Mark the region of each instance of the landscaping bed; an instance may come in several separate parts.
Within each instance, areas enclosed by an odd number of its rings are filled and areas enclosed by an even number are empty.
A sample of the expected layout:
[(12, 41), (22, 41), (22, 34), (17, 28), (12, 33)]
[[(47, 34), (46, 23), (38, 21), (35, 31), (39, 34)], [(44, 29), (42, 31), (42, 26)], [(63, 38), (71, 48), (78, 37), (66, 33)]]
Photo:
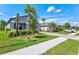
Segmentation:
[(30, 41), (28, 40), (26, 35), (17, 37), (11, 37), (13, 38), (6, 36), (5, 32), (1, 31), (0, 32), (0, 54), (2, 54), (13, 51), (19, 49), (30, 46), (36, 44), (46, 41), (52, 39), (57, 38), (54, 36), (50, 36), (43, 34), (38, 34), (40, 33), (35, 34), (35, 38), (31, 38), (33, 39)]
[(79, 42), (79, 41), (69, 39), (69, 40), (66, 41), (52, 48), (47, 51), (48, 52), (43, 53), (43, 55), (77, 55), (78, 54)]

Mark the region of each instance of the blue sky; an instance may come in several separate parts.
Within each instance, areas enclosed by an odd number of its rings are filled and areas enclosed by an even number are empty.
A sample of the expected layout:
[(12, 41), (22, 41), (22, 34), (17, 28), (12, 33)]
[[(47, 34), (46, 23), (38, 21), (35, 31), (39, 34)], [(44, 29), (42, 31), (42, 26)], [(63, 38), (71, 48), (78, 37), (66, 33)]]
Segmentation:
[[(34, 6), (36, 8), (38, 17), (40, 17), (38, 19), (40, 22), (41, 18), (45, 17), (46, 18), (46, 22), (51, 22), (52, 21), (58, 23), (56, 24), (61, 24), (65, 22), (70, 22), (72, 24), (79, 25), (78, 23), (79, 21), (79, 5), (77, 4), (35, 4), (31, 5)], [(6, 21), (8, 21), (10, 18), (15, 16), (17, 12), (21, 15), (20, 16), (26, 15), (24, 12), (24, 7), (27, 5), (25, 4), (0, 4), (0, 21), (2, 19)]]

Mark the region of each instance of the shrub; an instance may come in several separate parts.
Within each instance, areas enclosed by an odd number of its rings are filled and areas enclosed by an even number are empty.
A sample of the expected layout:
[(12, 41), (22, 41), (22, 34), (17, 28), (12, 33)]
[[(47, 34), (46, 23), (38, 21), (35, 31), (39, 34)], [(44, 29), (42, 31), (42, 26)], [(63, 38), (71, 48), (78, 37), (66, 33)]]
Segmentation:
[(8, 31), (7, 36), (12, 37), (13, 37), (14, 33), (14, 31)]
[(6, 31), (11, 31), (11, 29), (7, 28), (6, 27)]
[[(16, 32), (14, 31), (8, 31), (7, 36), (11, 37), (16, 36)], [(23, 35), (24, 35), (28, 32), (25, 30), (19, 30), (18, 36)]]

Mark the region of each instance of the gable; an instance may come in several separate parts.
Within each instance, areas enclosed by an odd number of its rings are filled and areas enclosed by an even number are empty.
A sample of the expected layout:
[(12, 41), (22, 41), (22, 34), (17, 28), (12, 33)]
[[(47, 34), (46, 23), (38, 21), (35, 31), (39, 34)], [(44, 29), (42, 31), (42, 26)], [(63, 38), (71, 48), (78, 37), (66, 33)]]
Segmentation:
[[(27, 17), (29, 16), (20, 16), (19, 18), (19, 22), (27, 22), (28, 21)], [(13, 18), (10, 18), (6, 25), (7, 25), (11, 22), (14, 21), (15, 23), (16, 18), (17, 17)]]

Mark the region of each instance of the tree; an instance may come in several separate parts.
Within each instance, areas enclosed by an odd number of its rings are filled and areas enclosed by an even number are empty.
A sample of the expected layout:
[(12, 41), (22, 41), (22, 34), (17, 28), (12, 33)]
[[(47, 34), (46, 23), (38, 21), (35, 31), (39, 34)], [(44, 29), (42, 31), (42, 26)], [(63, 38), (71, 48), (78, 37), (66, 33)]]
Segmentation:
[(4, 30), (6, 25), (6, 22), (3, 20), (1, 20), (0, 23), (0, 30)]
[(37, 18), (36, 9), (33, 7), (29, 5), (28, 5), (24, 8), (24, 12), (28, 14), (28, 18), (29, 28), (28, 30), (32, 32), (33, 35), (37, 30), (37, 27), (38, 23)]
[(61, 25), (57, 25), (56, 27), (56, 31), (63, 31), (63, 26)]
[(17, 12), (16, 17), (16, 33), (17, 37), (19, 34), (18, 30), (19, 32), (19, 14)]
[(63, 25), (65, 29), (67, 29), (71, 28), (71, 27), (70, 23), (67, 22)]
[(45, 31), (44, 27), (45, 25), (45, 20), (47, 19), (43, 18), (42, 17), (43, 27), (43, 31)]
[(56, 28), (57, 24), (53, 22), (52, 22), (50, 23), (49, 24), (49, 25), (52, 29), (53, 31), (57, 29)]

